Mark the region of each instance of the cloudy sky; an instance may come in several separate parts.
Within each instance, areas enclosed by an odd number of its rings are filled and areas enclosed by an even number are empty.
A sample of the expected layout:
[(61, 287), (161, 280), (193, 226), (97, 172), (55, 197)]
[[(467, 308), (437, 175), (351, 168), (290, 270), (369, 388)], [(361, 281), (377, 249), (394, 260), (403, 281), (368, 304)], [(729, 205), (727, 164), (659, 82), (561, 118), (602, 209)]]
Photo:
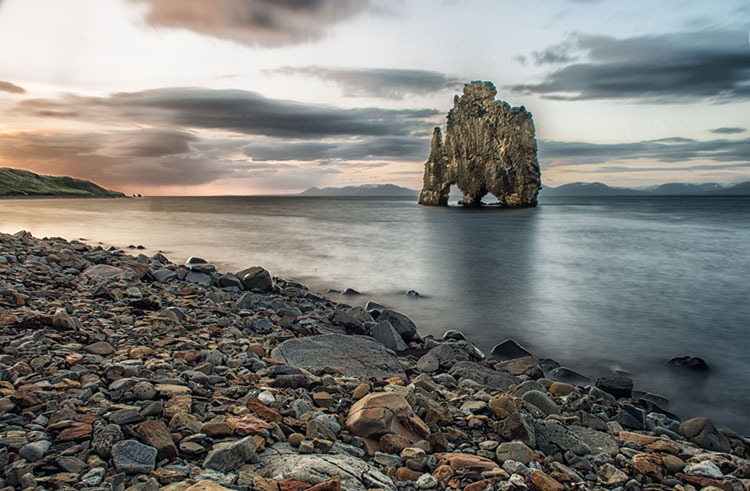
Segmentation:
[(553, 185), (584, 180), (635, 186), (666, 182), (737, 182), (750, 179), (750, 4), (745, 0), (710, 2), (675, 0), (540, 0), (533, 2), (495, 0), (0, 0), (0, 164), (42, 173), (82, 177), (131, 194), (240, 194), (297, 192), (311, 186), (338, 186), (388, 182), (419, 189), (433, 126), (443, 125), (454, 96), (469, 80), (490, 80), (498, 87), (498, 97), (534, 113), (544, 184)]

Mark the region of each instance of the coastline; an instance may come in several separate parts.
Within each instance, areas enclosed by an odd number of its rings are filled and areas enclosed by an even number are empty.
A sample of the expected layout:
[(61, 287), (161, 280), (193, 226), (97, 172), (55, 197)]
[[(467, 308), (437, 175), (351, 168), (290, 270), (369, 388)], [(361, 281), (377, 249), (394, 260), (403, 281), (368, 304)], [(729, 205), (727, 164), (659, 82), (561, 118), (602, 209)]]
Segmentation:
[(17, 195), (19, 196), (12, 195), (0, 195), (0, 200), (29, 199), (120, 199), (124, 198), (129, 199), (134, 199), (128, 196), (113, 196), (97, 195), (95, 196), (67, 195)]
[[(202, 262), (176, 266), (160, 255), (138, 257), (60, 239), (36, 239), (20, 233), (0, 236), (0, 277), (3, 285), (1, 323), (5, 355), (0, 363), (9, 376), (0, 403), (4, 420), (0, 440), (8, 461), (4, 474), (10, 485), (30, 474), (40, 483), (60, 482), (59, 474), (72, 474), (96, 486), (123, 473), (130, 482), (143, 475), (175, 491), (206, 478), (233, 489), (271, 489), (290, 477), (313, 485), (311, 474), (296, 474), (291, 462), (318, 469), (326, 458), (337, 461), (327, 473), (343, 489), (430, 489), (453, 482), (458, 489), (559, 489), (584, 486), (631, 487), (648, 485), (748, 489), (750, 440), (698, 417), (681, 424), (652, 400), (633, 397), (632, 383), (615, 379), (577, 385), (576, 374), (567, 372), (556, 381), (544, 377), (551, 368), (509, 343), (504, 351), (507, 361), (485, 360), (457, 333), (444, 340), (422, 338), (409, 318), (379, 306), (352, 308), (309, 291), (304, 285), (276, 277), (257, 267), (236, 278)], [(74, 472), (54, 467), (64, 453), (97, 456), (99, 460)], [(385, 397), (394, 412), (361, 411), (361, 405)], [(338, 471), (348, 465), (365, 470), (372, 483)], [(155, 448), (154, 458), (137, 460)]]

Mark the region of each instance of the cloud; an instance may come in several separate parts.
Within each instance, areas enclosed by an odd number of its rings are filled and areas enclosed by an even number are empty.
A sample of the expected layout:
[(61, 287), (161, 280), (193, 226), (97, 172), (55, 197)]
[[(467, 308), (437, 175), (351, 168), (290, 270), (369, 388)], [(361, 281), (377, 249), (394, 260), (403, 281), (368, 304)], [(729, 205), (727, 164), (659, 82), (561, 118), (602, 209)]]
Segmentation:
[(277, 140), (262, 141), (250, 143), (243, 148), (243, 153), (254, 160), (269, 161), (365, 161), (378, 160), (417, 161), (424, 160), (429, 152), (430, 138), (402, 137), (369, 137), (361, 139), (342, 141), (296, 142), (281, 142)]
[(510, 86), (513, 91), (529, 94), (539, 94), (546, 98), (561, 100), (624, 99), (664, 103), (705, 100), (712, 102), (726, 102), (750, 99), (750, 55), (746, 31), (699, 31), (616, 39), (611, 37), (576, 34), (564, 42), (534, 54), (534, 59), (542, 63), (572, 60), (573, 56), (581, 56), (583, 60), (554, 70), (541, 83)]
[(5, 92), (13, 94), (25, 94), (26, 90), (23, 88), (12, 83), (5, 81), (0, 81), (0, 92)]
[(711, 133), (720, 134), (734, 134), (743, 133), (747, 131), (747, 129), (739, 127), (721, 127), (710, 130)]
[(548, 167), (610, 163), (614, 161), (641, 159), (649, 159), (666, 163), (684, 162), (694, 160), (706, 160), (718, 162), (729, 162), (746, 163), (750, 162), (750, 139), (736, 140), (718, 139), (701, 141), (687, 138), (675, 137), (636, 142), (609, 144), (601, 144), (581, 142), (539, 141), (539, 159)]
[(148, 7), (146, 21), (153, 26), (182, 28), (221, 39), (226, 39), (252, 46), (279, 46), (305, 43), (321, 39), (329, 28), (335, 24), (351, 18), (365, 9), (369, 5), (369, 0), (168, 0), (130, 0), (137, 3), (145, 3)]
[(316, 78), (334, 83), (342, 89), (345, 96), (350, 97), (375, 97), (400, 100), (407, 96), (435, 93), (445, 90), (451, 90), (461, 87), (464, 82), (462, 79), (446, 75), (440, 72), (421, 70), (377, 68), (329, 68), (317, 66), (307, 66), (305, 67), (284, 67), (266, 71), (271, 74), (298, 75)]
[(439, 113), (434, 109), (395, 110), (376, 108), (343, 109), (268, 98), (254, 92), (239, 90), (215, 90), (203, 88), (165, 88), (138, 92), (115, 93), (105, 97), (88, 97), (69, 94), (57, 99), (29, 99), (19, 102), (12, 111), (20, 115), (35, 117), (72, 119), (98, 123), (153, 125), (184, 128), (201, 128), (225, 130), (244, 134), (288, 138), (307, 138), (314, 139), (338, 136), (405, 136), (433, 125), (427, 118), (435, 118)]

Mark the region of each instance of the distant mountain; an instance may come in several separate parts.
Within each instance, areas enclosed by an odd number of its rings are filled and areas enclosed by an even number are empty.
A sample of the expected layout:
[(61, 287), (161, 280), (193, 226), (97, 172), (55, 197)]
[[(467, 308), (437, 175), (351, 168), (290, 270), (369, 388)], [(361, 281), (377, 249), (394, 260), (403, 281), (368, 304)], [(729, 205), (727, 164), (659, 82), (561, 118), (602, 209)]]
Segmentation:
[(541, 197), (548, 196), (625, 196), (642, 195), (646, 194), (645, 192), (627, 188), (611, 187), (603, 183), (599, 182), (588, 183), (584, 182), (577, 182), (563, 185), (558, 187), (544, 186), (540, 193)]
[(544, 186), (540, 193), (540, 197), (551, 196), (694, 196), (701, 196), (750, 195), (750, 181), (732, 185), (723, 185), (715, 183), (696, 184), (686, 183), (668, 183), (652, 187), (636, 189), (619, 187), (611, 187), (600, 182), (586, 183), (581, 182), (566, 184), (558, 187)]
[(68, 177), (39, 175), (29, 171), (4, 167), (0, 167), (0, 196), (13, 197), (59, 196), (82, 197), (124, 197), (123, 193), (105, 189), (89, 181)]
[(328, 187), (322, 188), (312, 187), (299, 194), (300, 196), (323, 197), (416, 197), (419, 193), (419, 191), (391, 184), (368, 184), (368, 185), (337, 187)]

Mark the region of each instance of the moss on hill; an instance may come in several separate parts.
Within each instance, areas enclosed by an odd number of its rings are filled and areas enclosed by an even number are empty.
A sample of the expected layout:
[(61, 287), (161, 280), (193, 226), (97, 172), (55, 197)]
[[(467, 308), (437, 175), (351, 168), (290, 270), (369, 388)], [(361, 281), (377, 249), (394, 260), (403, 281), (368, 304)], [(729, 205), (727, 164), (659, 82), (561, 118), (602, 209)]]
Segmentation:
[(124, 197), (123, 193), (105, 189), (89, 181), (62, 176), (50, 176), (40, 175), (24, 170), (0, 167), (0, 196), (10, 196), (17, 197), (30, 196), (69, 196), (92, 197)]

